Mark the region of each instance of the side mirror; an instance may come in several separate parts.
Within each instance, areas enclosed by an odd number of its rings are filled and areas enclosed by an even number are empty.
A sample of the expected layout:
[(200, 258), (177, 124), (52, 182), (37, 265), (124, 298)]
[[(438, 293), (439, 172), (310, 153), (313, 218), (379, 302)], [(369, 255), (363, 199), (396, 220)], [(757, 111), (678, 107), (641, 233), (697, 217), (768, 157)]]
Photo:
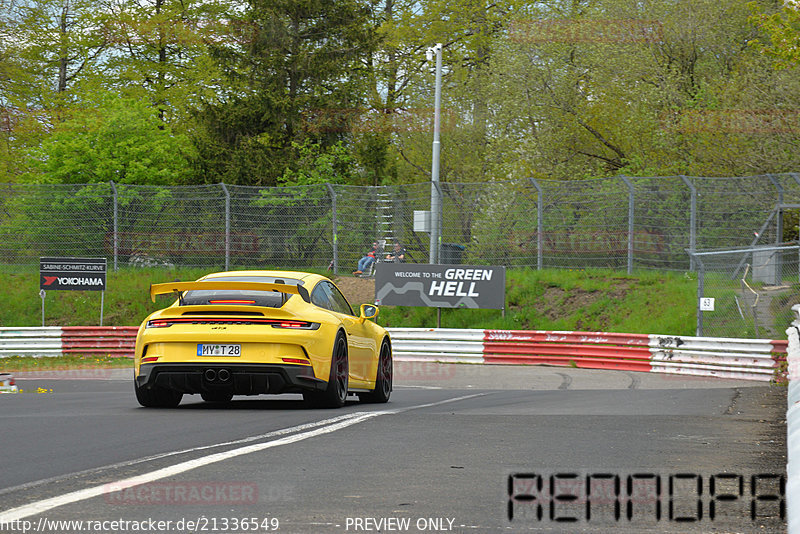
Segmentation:
[(373, 319), (377, 316), (379, 312), (379, 308), (377, 306), (370, 304), (361, 304), (360, 309), (360, 317), (363, 319)]

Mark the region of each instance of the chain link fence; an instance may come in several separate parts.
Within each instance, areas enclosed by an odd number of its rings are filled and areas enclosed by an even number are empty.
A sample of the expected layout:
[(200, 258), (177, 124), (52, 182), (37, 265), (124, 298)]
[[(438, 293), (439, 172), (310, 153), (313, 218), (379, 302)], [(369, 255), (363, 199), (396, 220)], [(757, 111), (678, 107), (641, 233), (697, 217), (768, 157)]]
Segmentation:
[[(241, 268), (245, 267), (328, 268), (348, 272), (375, 239), (385, 239), (388, 246), (399, 241), (407, 248), (411, 261), (427, 263), (430, 249), (429, 234), (414, 231), (414, 212), (430, 210), (430, 183), (377, 187), (330, 185), (295, 187), (259, 187), (227, 185), (156, 187), (105, 183), (76, 185), (0, 185), (0, 261), (9, 264), (35, 264), (40, 256), (105, 256), (114, 267), (144, 261), (184, 266)], [(783, 241), (785, 213), (800, 210), (800, 174), (726, 178), (658, 177), (560, 181), (531, 180), (483, 183), (442, 183), (442, 259), (456, 262), (539, 268), (585, 268), (694, 270), (690, 251), (771, 244)]]
[(786, 327), (793, 319), (792, 306), (798, 303), (800, 296), (800, 247), (796, 244), (785, 244), (774, 246), (747, 247), (736, 249), (706, 251), (691, 253), (698, 269), (698, 295), (697, 336), (712, 335), (718, 337), (763, 338), (779, 339), (783, 337)]
[[(431, 183), (373, 187), (324, 184), (300, 187), (257, 187), (220, 184), (162, 187), (101, 183), (69, 185), (0, 184), (0, 264), (35, 267), (42, 256), (107, 257), (110, 268), (118, 269), (128, 265), (202, 267), (210, 270), (251, 268), (328, 269), (338, 274), (352, 271), (374, 240), (385, 240), (387, 249), (399, 241), (407, 250), (409, 262), (428, 263), (431, 239), (427, 233), (414, 231), (414, 212), (431, 210)], [(671, 177), (622, 177), (576, 181), (524, 180), (482, 183), (441, 183), (441, 262), (535, 268), (603, 268), (628, 270), (647, 269), (679, 271), (697, 271), (698, 251), (772, 245), (784, 241), (787, 220), (795, 224), (800, 206), (800, 174), (792, 173), (729, 178)], [(747, 303), (740, 314), (734, 300), (730, 316), (742, 321)], [(783, 270), (791, 268), (788, 257), (779, 262)], [(710, 273), (716, 268), (703, 259)], [(711, 333), (711, 318), (704, 329)]]

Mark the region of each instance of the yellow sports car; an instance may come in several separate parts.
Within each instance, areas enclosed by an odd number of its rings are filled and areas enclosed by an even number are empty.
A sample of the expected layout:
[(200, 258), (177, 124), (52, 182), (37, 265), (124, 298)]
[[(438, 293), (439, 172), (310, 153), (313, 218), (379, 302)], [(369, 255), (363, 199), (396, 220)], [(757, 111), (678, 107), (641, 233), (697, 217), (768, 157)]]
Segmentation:
[(174, 282), (151, 285), (150, 294), (154, 302), (157, 295), (174, 293), (178, 298), (171, 306), (149, 315), (139, 328), (135, 350), (135, 391), (138, 402), (144, 407), (173, 407), (179, 404), (184, 394), (199, 394), (207, 402), (229, 402), (234, 395), (302, 393), (306, 400), (321, 407), (342, 407), (348, 394), (357, 394), (361, 401), (383, 403), (388, 401), (392, 388), (392, 355), (390, 338), (386, 330), (372, 321), (378, 314), (377, 306), (362, 304), (358, 316), (332, 281), (321, 275), (300, 272), (254, 271), (214, 272), (194, 282)]

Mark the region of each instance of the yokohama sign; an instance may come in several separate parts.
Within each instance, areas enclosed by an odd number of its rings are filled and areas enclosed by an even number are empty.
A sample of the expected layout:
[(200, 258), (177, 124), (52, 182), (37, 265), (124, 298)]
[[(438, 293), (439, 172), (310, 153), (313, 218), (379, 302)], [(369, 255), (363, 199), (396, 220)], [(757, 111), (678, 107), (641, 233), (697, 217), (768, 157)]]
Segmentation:
[(40, 258), (40, 290), (81, 290), (104, 291), (106, 287), (106, 258), (73, 258)]

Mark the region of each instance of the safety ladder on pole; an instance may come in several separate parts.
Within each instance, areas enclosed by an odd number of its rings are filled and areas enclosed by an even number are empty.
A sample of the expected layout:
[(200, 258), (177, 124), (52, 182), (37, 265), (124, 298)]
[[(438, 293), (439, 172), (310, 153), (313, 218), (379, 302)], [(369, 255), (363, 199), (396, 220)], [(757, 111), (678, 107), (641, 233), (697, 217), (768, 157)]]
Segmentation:
[(386, 188), (378, 188), (376, 195), (376, 210), (378, 238), (385, 239), (387, 244), (395, 242), (393, 219), (394, 204), (391, 192)]

